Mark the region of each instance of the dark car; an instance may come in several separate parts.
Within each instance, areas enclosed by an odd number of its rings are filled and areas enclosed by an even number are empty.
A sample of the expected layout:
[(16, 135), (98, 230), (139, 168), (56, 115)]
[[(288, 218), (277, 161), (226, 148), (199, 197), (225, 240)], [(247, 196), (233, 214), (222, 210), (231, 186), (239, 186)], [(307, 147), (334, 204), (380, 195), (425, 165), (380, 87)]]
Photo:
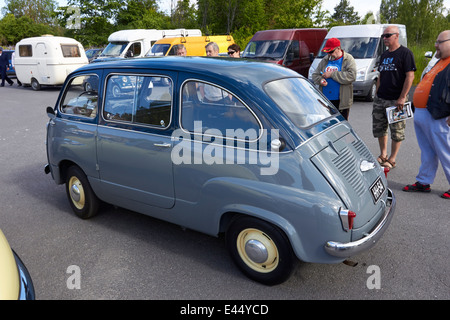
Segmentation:
[(12, 55), (14, 52), (14, 50), (5, 50), (4, 49), (3, 54), (6, 54), (8, 56), (9, 66), (8, 64), (9, 69), (7, 71), (7, 75), (10, 77), (15, 77), (16, 75), (15, 69), (14, 68), (12, 64)]
[(103, 49), (101, 48), (92, 48), (94, 49), (89, 49), (85, 51), (87, 57), (89, 62), (90, 63), (94, 60), (98, 58), (98, 56), (102, 53)]
[(278, 65), (239, 59), (195, 57), (166, 57), (128, 59), (90, 64), (80, 68), (68, 76), (54, 108), (48, 107), (47, 145), (48, 165), (44, 168), (58, 184), (65, 184), (67, 197), (74, 213), (84, 219), (92, 217), (98, 211), (101, 201), (161, 219), (214, 236), (224, 233), (231, 256), (237, 265), (248, 277), (268, 285), (279, 284), (289, 277), (297, 260), (318, 263), (337, 263), (372, 247), (382, 236), (394, 214), (396, 201), (378, 162), (352, 127), (324, 96), (306, 79), (296, 72)]

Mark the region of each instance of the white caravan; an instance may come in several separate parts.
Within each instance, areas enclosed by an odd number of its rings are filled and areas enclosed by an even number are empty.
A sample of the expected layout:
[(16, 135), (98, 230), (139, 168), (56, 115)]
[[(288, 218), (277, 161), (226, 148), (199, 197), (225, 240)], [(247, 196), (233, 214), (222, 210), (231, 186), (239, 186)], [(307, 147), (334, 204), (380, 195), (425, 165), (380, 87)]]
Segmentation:
[(150, 50), (153, 44), (158, 40), (168, 37), (178, 37), (197, 36), (201, 36), (201, 30), (197, 29), (177, 29), (167, 30), (145, 29), (135, 29), (131, 30), (123, 30), (112, 33), (108, 38), (109, 43), (97, 60), (96, 62), (107, 59), (114, 58), (144, 57)]
[(41, 37), (35, 37), (23, 39), (16, 44), (15, 51), (15, 67), (17, 79), (24, 85), (30, 85), (35, 90), (39, 90), (42, 85), (63, 85), (67, 75), (82, 66), (89, 64), (83, 46), (79, 42), (71, 38), (46, 35)]
[[(329, 38), (336, 38), (340, 40), (341, 46), (345, 52), (350, 53), (355, 59), (357, 70), (357, 75), (356, 80), (353, 84), (353, 88), (354, 96), (365, 97), (367, 101), (373, 101), (376, 91), (376, 83), (379, 75), (378, 68), (380, 61), (380, 56), (386, 49), (382, 40), (381, 36), (388, 24), (370, 24), (366, 25), (361, 25), (339, 26), (331, 28), (324, 40), (316, 58), (310, 68), (308, 78), (312, 80), (312, 75), (321, 60), (327, 54), (322, 52), (323, 47)], [(401, 45), (407, 47), (407, 40), (406, 27), (403, 25), (395, 25), (399, 27), (400, 33), (399, 41)]]

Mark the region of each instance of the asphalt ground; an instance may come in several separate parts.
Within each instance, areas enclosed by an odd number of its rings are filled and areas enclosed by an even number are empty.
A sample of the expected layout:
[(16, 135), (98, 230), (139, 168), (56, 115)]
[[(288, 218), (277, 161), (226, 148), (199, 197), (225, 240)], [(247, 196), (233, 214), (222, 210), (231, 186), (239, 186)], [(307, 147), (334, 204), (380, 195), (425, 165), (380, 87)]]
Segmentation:
[[(0, 140), (2, 168), (0, 172), (0, 226), (13, 248), (23, 260), (33, 278), (37, 300), (198, 300), (236, 300), (268, 301), (283, 300), (390, 300), (394, 299), (433, 300), (446, 300), (450, 298), (449, 250), (450, 246), (450, 202), (439, 197), (449, 186), (440, 168), (430, 194), (408, 193), (400, 191), (403, 186), (414, 182), (420, 162), (420, 152), (416, 140), (412, 120), (408, 120), (406, 137), (397, 160), (397, 167), (388, 174), (388, 181), (397, 198), (397, 209), (391, 225), (379, 243), (369, 251), (352, 258), (357, 266), (314, 264), (299, 262), (292, 277), (280, 286), (267, 287), (249, 280), (234, 266), (226, 250), (224, 239), (211, 237), (136, 213), (105, 205), (97, 216), (89, 220), (81, 220), (72, 213), (62, 185), (56, 185), (49, 175), (45, 175), (43, 169), (46, 162), (45, 134), (48, 118), (45, 111), (47, 106), (54, 106), (60, 88), (44, 88), (40, 91), (14, 86), (0, 88)], [(350, 122), (376, 157), (379, 153), (377, 140), (371, 134), (371, 103), (356, 101), (350, 112)]]

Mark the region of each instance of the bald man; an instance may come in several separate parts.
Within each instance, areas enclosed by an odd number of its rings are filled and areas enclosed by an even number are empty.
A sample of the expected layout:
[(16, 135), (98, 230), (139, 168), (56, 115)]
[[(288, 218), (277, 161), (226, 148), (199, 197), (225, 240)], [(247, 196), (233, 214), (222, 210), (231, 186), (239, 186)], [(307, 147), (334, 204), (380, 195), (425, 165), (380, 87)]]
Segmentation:
[[(414, 79), (414, 73), (416, 69), (413, 53), (407, 48), (403, 46), (399, 43), (400, 32), (398, 26), (388, 26), (382, 35), (383, 42), (389, 48), (381, 55), (379, 68), (380, 74), (377, 83), (377, 94), (374, 101), (372, 116), (373, 122), (373, 136), (378, 139), (380, 150), (380, 155), (377, 160), (381, 165), (393, 169), (396, 165), (396, 160), (400, 147), (401, 143), (405, 138), (405, 130), (406, 124), (405, 120), (390, 124), (388, 124), (386, 113), (386, 107), (397, 106), (398, 110), (402, 110)], [(391, 137), (392, 143), (390, 156), (387, 155), (388, 135), (388, 126), (391, 132)]]
[[(450, 88), (448, 84), (450, 83), (450, 29), (440, 33), (435, 43), (436, 53), (436, 57), (440, 59), (435, 65), (423, 78), (415, 90), (413, 98), (413, 102), (415, 109), (414, 123), (416, 135), (421, 152), (421, 163), (416, 183), (404, 187), (402, 191), (411, 192), (430, 192), (432, 183), (434, 182), (439, 162), (441, 163), (446, 177), (450, 186)], [(450, 200), (450, 189), (441, 195), (442, 198)]]

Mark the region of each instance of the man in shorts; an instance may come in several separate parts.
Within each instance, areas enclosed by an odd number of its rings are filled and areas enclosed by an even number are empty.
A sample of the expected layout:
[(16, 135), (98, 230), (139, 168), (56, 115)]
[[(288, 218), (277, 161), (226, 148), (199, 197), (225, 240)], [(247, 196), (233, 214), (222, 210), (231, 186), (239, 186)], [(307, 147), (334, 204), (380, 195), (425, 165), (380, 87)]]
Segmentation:
[[(413, 54), (410, 50), (399, 43), (399, 30), (397, 26), (388, 26), (384, 31), (382, 38), (385, 45), (389, 48), (381, 56), (379, 69), (380, 73), (377, 83), (377, 95), (374, 101), (372, 116), (373, 122), (373, 136), (378, 139), (380, 150), (380, 155), (377, 160), (383, 167), (394, 168), (396, 165), (396, 159), (402, 142), (405, 138), (405, 120), (391, 124), (389, 124), (387, 119), (386, 112), (387, 107), (397, 106), (398, 110), (402, 110), (407, 98), (408, 93), (414, 80), (414, 72), (416, 68)], [(387, 156), (388, 134), (388, 126), (391, 131), (391, 155)]]

